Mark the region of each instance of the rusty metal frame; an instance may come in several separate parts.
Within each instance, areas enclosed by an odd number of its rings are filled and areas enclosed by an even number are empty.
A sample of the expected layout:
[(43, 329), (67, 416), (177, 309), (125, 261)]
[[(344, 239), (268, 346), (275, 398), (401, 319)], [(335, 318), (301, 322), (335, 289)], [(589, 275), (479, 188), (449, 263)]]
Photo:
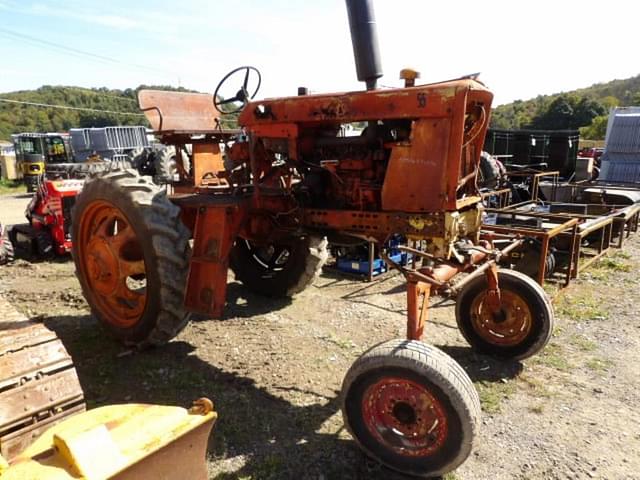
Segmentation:
[[(585, 227), (586, 222), (578, 227), (577, 242), (573, 240), (574, 255), (576, 259), (572, 273), (572, 278), (577, 278), (581, 270), (588, 268), (592, 264), (603, 256), (607, 254), (611, 246), (611, 239), (613, 228), (613, 218), (598, 218), (591, 220), (592, 223)], [(587, 252), (582, 245), (582, 241), (589, 235), (601, 231), (600, 239), (595, 253)], [(580, 259), (586, 256), (586, 260), (581, 263)]]
[[(572, 191), (572, 200), (558, 203), (575, 203), (587, 206), (587, 209), (603, 209), (603, 211), (598, 213), (577, 214), (575, 213), (568, 214), (574, 217), (585, 219), (596, 218), (600, 216), (605, 216), (613, 218), (614, 225), (612, 233), (612, 241), (615, 240), (614, 247), (618, 248), (622, 248), (625, 240), (638, 231), (640, 220), (640, 204), (636, 203), (629, 205), (612, 204), (604, 202), (602, 203), (587, 203), (574, 201), (575, 195)], [(640, 191), (640, 188), (628, 185), (619, 187), (617, 185), (588, 183), (577, 182), (564, 184), (562, 185), (574, 189), (584, 190), (592, 188), (604, 188), (610, 186), (618, 190), (631, 191)], [(551, 201), (546, 201), (545, 204), (553, 205), (557, 203), (556, 200), (558, 183), (555, 183), (552, 192), (552, 197)], [(519, 205), (512, 205), (508, 208), (512, 208)], [(536, 197), (539, 195), (536, 190)], [(536, 187), (539, 188), (539, 182)]]
[(482, 238), (489, 239), (495, 238), (495, 234), (499, 234), (501, 238), (510, 239), (514, 239), (522, 237), (531, 237), (538, 238), (541, 242), (542, 247), (539, 262), (538, 276), (536, 280), (542, 286), (546, 277), (546, 258), (549, 251), (550, 243), (553, 238), (569, 231), (572, 239), (569, 257), (569, 265), (565, 277), (565, 286), (570, 283), (573, 266), (577, 261), (575, 244), (578, 237), (578, 228), (579, 220), (575, 218), (558, 217), (552, 214), (538, 214), (530, 212), (525, 212), (509, 209), (487, 209), (488, 212), (492, 212), (504, 215), (510, 215), (514, 220), (516, 216), (521, 217), (529, 217), (541, 219), (548, 219), (557, 225), (551, 228), (543, 228), (520, 225), (499, 225), (483, 224), (482, 228), (484, 233)]
[(485, 205), (492, 199), (497, 200), (498, 206), (497, 208), (505, 208), (510, 205), (511, 201), (511, 188), (502, 188), (500, 189), (487, 191), (479, 193), (482, 200)]
[[(565, 279), (565, 286), (582, 271), (607, 254), (611, 247), (621, 248), (625, 240), (638, 230), (640, 222), (640, 204), (627, 205), (585, 204), (589, 213), (583, 214), (571, 212), (559, 212), (549, 213), (526, 211), (524, 207), (536, 205), (537, 201), (531, 200), (501, 208), (489, 208), (485, 210), (503, 216), (533, 218), (558, 224), (552, 228), (533, 227), (522, 225), (497, 225), (483, 224), (483, 231), (501, 234), (504, 239), (522, 235), (540, 239), (542, 245), (537, 282), (543, 284), (546, 273), (546, 259), (551, 239), (555, 237), (566, 238), (569, 245), (569, 264)], [(598, 234), (599, 239), (593, 248), (584, 246), (583, 242), (589, 235)], [(544, 202), (545, 205), (563, 205), (567, 202)], [(483, 238), (490, 238), (491, 234), (485, 234)]]
[[(600, 219), (611, 219), (613, 223), (611, 235), (611, 246), (617, 248), (622, 248), (626, 239), (630, 237), (632, 233), (637, 232), (640, 221), (640, 204), (622, 205), (598, 204), (580, 203), (580, 205), (585, 205), (588, 211), (593, 209), (600, 211), (583, 214), (558, 212), (556, 214), (570, 216), (585, 221)], [(545, 204), (552, 205), (557, 204), (554, 202), (545, 202)]]
[(526, 169), (528, 170), (514, 171), (507, 171), (506, 176), (510, 178), (513, 177), (531, 178), (531, 201), (537, 201), (539, 198), (539, 185), (541, 180), (547, 177), (551, 177), (554, 186), (552, 190), (555, 196), (555, 189), (559, 182), (560, 171), (541, 171)]

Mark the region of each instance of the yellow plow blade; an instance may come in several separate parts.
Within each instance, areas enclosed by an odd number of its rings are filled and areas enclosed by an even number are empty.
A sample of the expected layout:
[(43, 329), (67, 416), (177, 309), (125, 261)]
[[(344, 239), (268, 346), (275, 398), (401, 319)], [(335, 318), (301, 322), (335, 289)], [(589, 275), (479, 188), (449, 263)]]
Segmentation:
[(0, 296), (0, 454), (9, 462), (48, 428), (67, 417), (85, 410), (84, 397), (72, 359), (54, 332), (48, 329), (42, 324), (28, 320)]
[(131, 480), (135, 479), (180, 480), (203, 480), (207, 479), (206, 452), (209, 434), (217, 416), (210, 401), (206, 399), (199, 399), (190, 410), (179, 407), (137, 404), (106, 406), (75, 415), (49, 429), (26, 450), (12, 461), (11, 465), (0, 472), (0, 480), (64, 480), (75, 479), (100, 480), (106, 479)]

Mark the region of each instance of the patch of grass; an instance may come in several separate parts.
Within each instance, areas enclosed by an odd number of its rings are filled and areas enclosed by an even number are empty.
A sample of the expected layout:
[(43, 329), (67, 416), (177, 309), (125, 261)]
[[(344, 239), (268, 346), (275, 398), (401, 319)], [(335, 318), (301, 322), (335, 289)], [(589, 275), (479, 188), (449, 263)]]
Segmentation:
[(459, 480), (460, 477), (457, 476), (455, 472), (448, 472), (450, 473), (446, 473), (442, 478), (442, 480)]
[(529, 406), (528, 409), (530, 412), (537, 414), (543, 414), (544, 410), (544, 405), (540, 404), (537, 405)]
[(609, 277), (610, 273), (608, 270), (602, 268), (598, 268), (597, 266), (585, 272), (585, 276), (592, 279), (593, 280), (604, 280)]
[(584, 352), (591, 352), (597, 350), (597, 344), (583, 335), (572, 335), (570, 338), (570, 343), (575, 346), (580, 350)]
[(349, 339), (343, 339), (336, 336), (332, 334), (330, 335), (318, 337), (341, 348), (346, 350), (350, 350), (354, 349), (357, 345), (353, 341)]
[(628, 260), (632, 258), (632, 255), (626, 252), (622, 251), (617, 251), (615, 255), (613, 256), (615, 257), (626, 260)]
[(631, 266), (622, 259), (617, 256), (605, 257), (599, 260), (598, 266), (599, 268), (621, 272), (628, 272), (631, 270)]
[(555, 283), (545, 282), (542, 286), (543, 290), (546, 292), (549, 297), (553, 298), (560, 290), (560, 289), (559, 285)]
[(608, 371), (614, 364), (614, 362), (610, 360), (605, 358), (601, 358), (593, 357), (586, 362), (585, 366), (589, 369), (595, 372), (601, 372)]
[(593, 292), (588, 289), (584, 289), (579, 296), (563, 296), (556, 306), (556, 312), (574, 321), (595, 320), (604, 320), (608, 317), (606, 311), (602, 309), (601, 301), (593, 296)]
[(482, 408), (486, 413), (499, 413), (501, 410), (501, 406), (502, 402), (510, 397), (517, 391), (517, 384), (513, 381), (505, 381), (492, 382), (482, 381), (476, 384), (480, 399)]
[(253, 478), (259, 479), (278, 478), (282, 473), (282, 469), (285, 462), (283, 460), (280, 456), (273, 454), (265, 457), (255, 465), (255, 469), (253, 473)]
[(563, 372), (569, 372), (573, 367), (567, 359), (565, 353), (560, 345), (551, 343), (539, 354), (535, 357), (534, 362), (538, 364), (550, 367)]
[(14, 180), (0, 179), (0, 195), (16, 193), (21, 193), (26, 192), (26, 186), (22, 181)]
[(534, 395), (538, 397), (548, 398), (552, 398), (552, 393), (547, 389), (544, 382), (534, 377), (527, 375), (520, 375), (519, 379), (526, 387), (529, 393)]

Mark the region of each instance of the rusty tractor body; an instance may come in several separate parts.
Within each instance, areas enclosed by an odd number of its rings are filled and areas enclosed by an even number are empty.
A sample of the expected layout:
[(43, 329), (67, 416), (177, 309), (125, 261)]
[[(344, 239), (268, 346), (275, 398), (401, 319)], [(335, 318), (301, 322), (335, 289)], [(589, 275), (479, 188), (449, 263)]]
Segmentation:
[[(459, 466), (470, 453), (479, 426), (480, 404), (472, 382), (462, 368), (443, 352), (422, 342), (430, 294), (457, 295), (456, 317), (462, 333), (475, 350), (518, 360), (537, 353), (550, 338), (554, 315), (542, 289), (525, 275), (497, 270), (496, 261), (518, 245), (518, 241), (500, 251), (480, 235), (482, 211), (476, 180), (493, 94), (473, 76), (430, 85), (416, 85), (417, 71), (403, 70), (404, 87), (378, 90), (375, 81), (381, 76), (370, 0), (347, 0), (359, 80), (366, 81), (367, 91), (311, 95), (301, 88), (298, 96), (253, 101), (257, 89), (249, 85), (258, 70), (244, 66), (225, 76), (214, 95), (140, 91), (139, 104), (163, 142), (190, 154), (189, 168), (177, 163), (183, 182), (175, 184), (171, 195), (134, 171), (111, 172), (88, 181), (77, 200), (73, 222), (74, 256), (82, 289), (94, 313), (119, 340), (142, 347), (167, 342), (186, 325), (191, 311), (218, 317), (224, 312), (229, 267), (246, 287), (266, 296), (291, 296), (311, 284), (326, 259), (327, 242), (340, 245), (372, 241), (380, 245), (397, 233), (419, 244), (420, 248), (402, 247), (423, 259), (418, 269), (389, 263), (408, 279), (407, 337), (374, 346), (355, 362), (344, 379), (342, 411), (346, 426), (366, 453), (400, 472), (423, 476), (441, 475)], [(219, 111), (239, 111), (239, 130), (224, 130)], [(236, 74), (241, 82), (236, 94), (223, 99), (217, 91)], [(455, 284), (450, 280), (461, 271), (471, 273)], [(354, 129), (362, 128), (358, 136), (343, 134)]]

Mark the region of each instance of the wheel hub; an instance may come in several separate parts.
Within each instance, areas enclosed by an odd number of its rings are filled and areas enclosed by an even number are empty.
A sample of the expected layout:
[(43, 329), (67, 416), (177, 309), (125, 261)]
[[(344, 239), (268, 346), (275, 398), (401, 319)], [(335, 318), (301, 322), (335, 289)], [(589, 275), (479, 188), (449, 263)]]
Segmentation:
[(107, 322), (120, 328), (126, 328), (135, 325), (144, 313), (147, 299), (146, 290), (146, 269), (142, 252), (135, 232), (124, 214), (111, 203), (104, 201), (97, 201), (88, 206), (82, 218), (76, 245), (77, 253), (90, 285), (90, 294), (93, 298), (92, 304)]
[(506, 346), (517, 345), (527, 337), (532, 327), (532, 316), (528, 304), (521, 296), (504, 288), (501, 292), (501, 307), (498, 312), (494, 312), (487, 303), (485, 294), (478, 295), (472, 304), (472, 320), (475, 331), (485, 340), (493, 344)]
[(118, 258), (111, 249), (108, 243), (104, 238), (94, 237), (87, 246), (87, 266), (88, 274), (96, 291), (102, 295), (108, 295), (112, 294), (116, 291), (118, 284), (118, 277), (117, 273), (118, 267)]
[(406, 456), (422, 456), (431, 455), (443, 445), (447, 437), (448, 428), (446, 411), (438, 399), (424, 386), (407, 379), (397, 378), (385, 378), (370, 386), (363, 397), (363, 412), (365, 423), (370, 433), (379, 441), (397, 453)]

